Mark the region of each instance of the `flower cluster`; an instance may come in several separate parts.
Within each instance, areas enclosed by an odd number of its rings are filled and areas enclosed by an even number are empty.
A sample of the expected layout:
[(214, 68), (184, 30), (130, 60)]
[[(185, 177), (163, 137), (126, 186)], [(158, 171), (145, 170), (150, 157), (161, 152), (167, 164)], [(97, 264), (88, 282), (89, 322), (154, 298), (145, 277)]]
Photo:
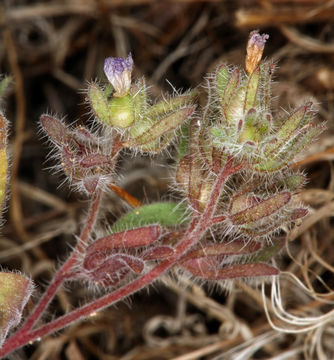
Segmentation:
[(131, 148), (132, 150), (147, 153), (155, 153), (165, 148), (172, 142), (176, 132), (184, 122), (193, 115), (195, 109), (193, 103), (196, 95), (195, 91), (176, 96), (156, 103), (152, 105), (149, 100), (144, 79), (140, 79), (131, 85), (131, 74), (133, 67), (133, 63), (131, 53), (126, 59), (118, 58), (107, 58), (104, 67), (105, 73), (110, 83), (105, 89), (101, 88), (98, 84), (94, 83), (89, 86), (87, 94), (94, 116), (98, 122), (122, 134), (123, 147)]

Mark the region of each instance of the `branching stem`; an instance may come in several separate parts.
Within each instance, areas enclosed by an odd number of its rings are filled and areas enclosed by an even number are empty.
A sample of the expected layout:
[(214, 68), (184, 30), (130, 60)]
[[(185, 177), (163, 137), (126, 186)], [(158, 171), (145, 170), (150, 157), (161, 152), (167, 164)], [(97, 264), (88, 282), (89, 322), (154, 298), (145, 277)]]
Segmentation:
[[(80, 240), (71, 255), (57, 272), (52, 281), (38, 303), (35, 308), (29, 316), (24, 324), (17, 333), (12, 336), (13, 339), (24, 337), (30, 334), (30, 330), (41, 316), (48, 305), (54, 297), (58, 289), (67, 277), (68, 273), (76, 263), (78, 253), (82, 252), (87, 245), (88, 240), (96, 221), (97, 216), (101, 200), (102, 194), (101, 190), (98, 190), (92, 200), (86, 224), (81, 233)], [(13, 343), (12, 349), (16, 349), (15, 342)], [(0, 351), (0, 356), (4, 350), (5, 345)]]
[(221, 193), (224, 184), (229, 176), (240, 170), (240, 166), (232, 164), (234, 159), (230, 158), (223, 169), (217, 176), (211, 195), (205, 210), (200, 217), (193, 220), (183, 238), (176, 246), (174, 255), (163, 261), (147, 273), (111, 293), (93, 301), (34, 330), (31, 330), (32, 325), (37, 321), (43, 311), (54, 296), (58, 288), (66, 277), (66, 274), (76, 261), (76, 254), (78, 250), (82, 251), (84, 245), (87, 241), (95, 222), (101, 196), (101, 193), (96, 194), (92, 202), (87, 224), (82, 232), (81, 242), (73, 253), (56, 275), (53, 281), (45, 294), (23, 327), (4, 343), (3, 347), (0, 351), (0, 357), (28, 343), (65, 327), (75, 322), (119, 301), (150, 284), (158, 278), (163, 273), (174, 265), (182, 255), (200, 240), (212, 222), (216, 207), (217, 200)]

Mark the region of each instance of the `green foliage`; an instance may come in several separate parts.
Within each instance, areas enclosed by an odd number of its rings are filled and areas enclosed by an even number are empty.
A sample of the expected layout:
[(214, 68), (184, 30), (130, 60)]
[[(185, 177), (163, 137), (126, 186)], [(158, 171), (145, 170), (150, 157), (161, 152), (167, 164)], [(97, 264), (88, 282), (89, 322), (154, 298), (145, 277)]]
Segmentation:
[(189, 214), (186, 207), (184, 205), (172, 202), (158, 202), (160, 203), (155, 203), (136, 208), (126, 214), (117, 221), (114, 224), (111, 229), (114, 232), (119, 232), (140, 227), (156, 224), (163, 226), (169, 227), (173, 227), (181, 225), (187, 222)]

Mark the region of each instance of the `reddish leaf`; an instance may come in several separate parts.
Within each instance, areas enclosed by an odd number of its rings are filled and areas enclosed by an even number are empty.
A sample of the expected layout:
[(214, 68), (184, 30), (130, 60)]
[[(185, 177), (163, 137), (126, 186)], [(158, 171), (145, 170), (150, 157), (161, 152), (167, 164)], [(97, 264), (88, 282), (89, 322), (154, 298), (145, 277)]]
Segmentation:
[(222, 255), (238, 255), (249, 254), (258, 250), (261, 249), (261, 243), (253, 241), (246, 243), (240, 240), (236, 240), (228, 243), (218, 243), (201, 247), (201, 248), (196, 249), (189, 252), (181, 259), (182, 261), (190, 259), (213, 256)]
[(172, 247), (168, 246), (156, 246), (151, 249), (147, 250), (142, 256), (142, 259), (146, 261), (147, 260), (157, 260), (166, 258), (173, 255), (175, 251), (174, 250)]
[(109, 249), (131, 248), (136, 247), (145, 246), (150, 244), (159, 239), (160, 235), (161, 229), (159, 225), (152, 225), (116, 233), (105, 237), (100, 238), (90, 245), (87, 249), (87, 254), (89, 254), (98, 251), (103, 251)]
[[(101, 263), (95, 262), (95, 267), (91, 273), (90, 271), (90, 276), (93, 277), (93, 280), (98, 281), (103, 278), (103, 273), (109, 276), (109, 277), (123, 269), (128, 269), (137, 274), (139, 274), (143, 271), (144, 267), (144, 262), (140, 259), (133, 256), (122, 254), (115, 254), (108, 257), (106, 259), (102, 257), (102, 252), (101, 255), (100, 261), (105, 259), (105, 261)], [(92, 270), (90, 269), (86, 267), (86, 270)]]
[(41, 118), (41, 123), (42, 127), (47, 134), (54, 143), (60, 146), (68, 144), (71, 140), (71, 135), (69, 130), (68, 129), (61, 121), (54, 117), (49, 115), (42, 115)]

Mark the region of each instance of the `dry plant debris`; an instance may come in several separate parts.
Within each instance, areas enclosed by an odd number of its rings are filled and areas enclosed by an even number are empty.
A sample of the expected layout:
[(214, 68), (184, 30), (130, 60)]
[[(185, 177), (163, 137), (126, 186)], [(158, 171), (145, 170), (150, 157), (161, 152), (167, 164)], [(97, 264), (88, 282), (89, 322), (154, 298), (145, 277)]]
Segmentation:
[[(51, 1), (12, 0), (0, 3), (0, 72), (14, 75), (14, 81), (6, 98), (8, 118), (17, 120), (10, 128), (11, 178), (11, 200), (8, 217), (0, 236), (0, 262), (2, 267), (21, 270), (29, 274), (42, 286), (47, 282), (57, 262), (68, 250), (68, 245), (85, 209), (85, 201), (79, 201), (64, 187), (59, 187), (61, 179), (44, 171), (46, 150), (36, 132), (39, 114), (46, 110), (59, 114), (67, 113), (73, 118), (87, 119), (83, 105), (78, 112), (76, 105), (85, 98), (79, 91), (85, 87), (85, 82), (95, 78), (104, 58), (111, 55), (126, 56), (131, 49), (135, 57), (137, 75), (144, 74), (150, 83), (168, 90), (167, 79), (178, 88), (186, 89), (197, 85), (204, 74), (218, 62), (226, 61), (240, 66), (244, 58), (244, 47), (249, 31), (258, 28), (270, 34), (270, 42), (263, 56), (279, 59), (277, 76), (282, 82), (275, 89), (278, 106), (293, 107), (312, 97), (317, 103), (319, 121), (326, 121), (328, 129), (299, 163), (309, 175), (310, 181), (298, 196), (309, 206), (310, 215), (289, 234), (288, 250), (277, 259), (284, 273), (271, 288), (255, 287), (239, 283), (228, 293), (170, 279), (148, 293), (143, 292), (130, 299), (133, 305), (121, 304), (96, 315), (93, 322), (77, 324), (18, 353), (19, 359), (115, 359), (130, 360), (179, 359), (331, 359), (334, 355), (334, 292), (334, 244), (334, 172), (333, 168), (334, 128), (334, 2), (317, 0), (227, 1), (194, 1), (190, 0), (157, 2), (151, 0)], [(165, 197), (168, 190), (166, 166), (169, 160), (161, 156), (154, 165), (145, 157), (135, 160), (124, 157), (121, 166), (126, 177), (119, 185), (143, 203)], [(86, 288), (74, 286), (60, 292), (48, 315), (64, 313), (81, 299), (91, 297)], [(116, 197), (104, 201), (111, 218), (124, 210), (124, 203)]]

